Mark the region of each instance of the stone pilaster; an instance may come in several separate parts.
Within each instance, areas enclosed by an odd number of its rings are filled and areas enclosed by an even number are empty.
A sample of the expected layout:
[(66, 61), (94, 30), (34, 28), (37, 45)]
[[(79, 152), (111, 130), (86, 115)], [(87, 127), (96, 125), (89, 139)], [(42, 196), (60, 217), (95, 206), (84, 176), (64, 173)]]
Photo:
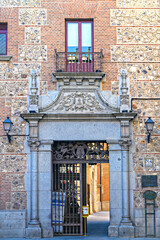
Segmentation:
[(122, 190), (122, 216), (119, 227), (118, 232), (118, 236), (121, 237), (134, 237), (134, 228), (130, 215), (130, 171), (129, 152), (129, 148), (132, 144), (131, 140), (130, 131), (130, 121), (133, 120), (136, 115), (136, 113), (118, 113), (114, 115), (116, 116), (116, 118), (120, 121), (121, 131), (121, 139), (119, 140), (119, 144), (121, 147), (121, 170)]
[(53, 237), (52, 215), (52, 190), (52, 179), (53, 175), (52, 162), (52, 150), (53, 140), (41, 140), (41, 144), (39, 148), (38, 166), (39, 172), (39, 218), (41, 223), (42, 235), (43, 238)]
[(30, 196), (30, 220), (28, 224), (28, 226), (26, 230), (26, 238), (40, 238), (41, 236), (41, 228), (39, 220), (39, 216), (38, 201), (39, 203), (38, 194), (38, 150), (40, 143), (38, 140), (39, 139), (35, 139), (31, 138), (28, 142), (30, 149), (31, 155), (30, 153), (31, 158), (30, 173)]
[(122, 167), (122, 217), (119, 228), (119, 237), (134, 237), (134, 227), (130, 217), (130, 185), (129, 166), (129, 147), (131, 144), (131, 140), (128, 138), (122, 138), (119, 142), (119, 143), (121, 147), (121, 151)]
[(28, 164), (29, 166), (27, 171), (27, 175), (29, 179), (28, 183), (29, 185), (27, 191), (27, 195), (28, 193), (30, 197), (28, 198), (29, 204), (28, 202), (29, 212), (29, 220), (28, 225), (26, 229), (26, 238), (41, 238), (41, 225), (39, 219), (39, 190), (38, 181), (39, 177), (38, 160), (38, 155), (40, 143), (39, 138), (39, 120), (41, 120), (43, 116), (43, 114), (39, 114), (33, 113), (35, 114), (25, 114), (21, 115), (23, 118), (29, 122), (29, 131), (30, 139), (28, 140), (28, 144), (30, 148), (30, 155), (29, 153), (30, 158), (28, 160)]

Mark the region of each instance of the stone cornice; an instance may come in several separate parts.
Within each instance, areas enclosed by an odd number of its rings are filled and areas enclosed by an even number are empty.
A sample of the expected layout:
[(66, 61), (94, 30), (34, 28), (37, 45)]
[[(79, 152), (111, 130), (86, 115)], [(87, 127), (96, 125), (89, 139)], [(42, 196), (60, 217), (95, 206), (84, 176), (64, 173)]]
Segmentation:
[(78, 72), (80, 73), (72, 72), (57, 72), (53, 73), (53, 76), (57, 78), (55, 79), (70, 78), (68, 79), (73, 78), (92, 78), (96, 79), (94, 78), (100, 78), (100, 79), (106, 74), (103, 72)]
[(12, 58), (12, 56), (4, 55), (0, 55), (0, 61), (10, 61)]
[(54, 113), (56, 114), (48, 113), (50, 114), (45, 114), (44, 118), (43, 116), (43, 121), (75, 121), (83, 120), (84, 121), (115, 121), (117, 120), (114, 115), (110, 114), (100, 113), (74, 113), (69, 114), (67, 113)]
[(24, 113), (20, 115), (22, 118), (28, 122), (33, 121), (39, 121), (43, 118), (45, 114), (43, 113), (44, 114), (40, 113)]
[(117, 120), (121, 121), (125, 121), (123, 120), (127, 121), (128, 120), (129, 121), (134, 119), (137, 115), (137, 113), (135, 112), (123, 112), (119, 113), (113, 113), (113, 114)]

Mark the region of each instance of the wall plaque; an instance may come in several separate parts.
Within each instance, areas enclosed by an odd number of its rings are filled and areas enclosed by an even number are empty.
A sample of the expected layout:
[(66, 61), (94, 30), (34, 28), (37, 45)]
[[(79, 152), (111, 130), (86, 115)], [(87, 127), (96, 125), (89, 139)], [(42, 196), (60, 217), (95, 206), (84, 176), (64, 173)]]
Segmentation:
[(142, 175), (141, 178), (142, 188), (147, 187), (157, 187), (157, 175)]
[(143, 197), (147, 200), (153, 200), (157, 197), (157, 193), (153, 191), (149, 190), (143, 193)]

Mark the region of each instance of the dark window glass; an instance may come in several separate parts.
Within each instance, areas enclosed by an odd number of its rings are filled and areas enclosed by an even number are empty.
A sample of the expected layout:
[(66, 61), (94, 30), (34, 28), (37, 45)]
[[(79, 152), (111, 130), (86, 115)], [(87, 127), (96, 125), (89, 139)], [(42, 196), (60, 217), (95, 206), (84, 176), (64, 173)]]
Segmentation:
[(6, 55), (7, 53), (7, 23), (0, 23), (0, 55)]

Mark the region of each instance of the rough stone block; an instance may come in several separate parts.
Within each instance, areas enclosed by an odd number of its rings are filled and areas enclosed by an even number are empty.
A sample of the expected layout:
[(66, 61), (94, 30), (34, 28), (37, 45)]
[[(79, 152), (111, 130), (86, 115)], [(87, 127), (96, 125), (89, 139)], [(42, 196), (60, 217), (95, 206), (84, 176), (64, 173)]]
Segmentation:
[(19, 46), (19, 61), (47, 61), (47, 46), (45, 45), (23, 45)]
[(35, 9), (29, 8), (31, 9), (19, 9), (19, 24), (22, 25), (46, 25), (47, 23), (47, 10), (45, 9)]
[(159, 9), (111, 9), (110, 15), (111, 17), (111, 25), (116, 26), (160, 26), (159, 19)]
[(139, 8), (141, 5), (141, 8), (159, 8), (159, 0), (135, 0), (129, 1), (131, 0), (117, 0), (116, 3), (117, 7), (122, 8)]
[(160, 40), (158, 30), (158, 28), (148, 27), (128, 27), (120, 27), (122, 28), (117, 28), (117, 43), (120, 44), (160, 44)]
[(25, 30), (25, 43), (28, 44), (40, 44), (41, 42), (41, 28), (39, 27), (26, 27)]
[(10, 7), (40, 7), (41, 5), (41, 0), (26, 0), (28, 1), (24, 0), (19, 0), (21, 1), (15, 0), (1, 0), (0, 3), (0, 7), (6, 7), (4, 8), (8, 7), (12, 8)]
[[(132, 86), (131, 93), (133, 97), (140, 97), (149, 94), (145, 91), (147, 87), (147, 91), (148, 90), (147, 83), (148, 80), (152, 80), (157, 81), (156, 83), (150, 82), (151, 91), (150, 93), (152, 96), (152, 88), (156, 88), (158, 89), (157, 85), (160, 78), (159, 71), (160, 67), (160, 63), (153, 63), (149, 62), (151, 63), (118, 63), (118, 77), (123, 69), (126, 69), (128, 77), (129, 77), (131, 86)], [(156, 96), (157, 97), (159, 96), (159, 92), (155, 89), (154, 93)], [(134, 92), (136, 91), (140, 94), (139, 96)], [(139, 89), (139, 85), (144, 86)], [(140, 81), (142, 82), (138, 82), (137, 80), (142, 80)], [(134, 93), (136, 95), (133, 95), (133, 91)], [(144, 83), (142, 81), (146, 81)], [(147, 84), (145, 85), (141, 85), (143, 84)], [(138, 86), (135, 85), (137, 85), (138, 83)], [(136, 80), (136, 84), (135, 83)]]
[(112, 53), (111, 60), (114, 62), (159, 62), (160, 58), (159, 56), (160, 46), (155, 45), (143, 46), (145, 45), (137, 46), (138, 45), (133, 46), (127, 45), (128, 46), (120, 45), (122, 46), (113, 45), (115, 46), (111, 46), (111, 55)]

